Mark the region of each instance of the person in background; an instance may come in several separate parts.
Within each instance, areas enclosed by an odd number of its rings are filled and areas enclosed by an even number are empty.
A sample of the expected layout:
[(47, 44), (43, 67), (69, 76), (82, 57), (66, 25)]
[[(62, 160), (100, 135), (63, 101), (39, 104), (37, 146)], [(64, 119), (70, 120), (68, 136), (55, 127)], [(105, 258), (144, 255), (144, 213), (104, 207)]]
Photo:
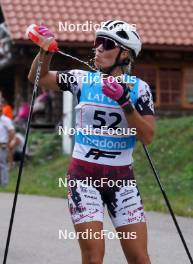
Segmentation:
[(45, 121), (49, 121), (51, 120), (52, 112), (52, 103), (51, 92), (44, 89), (42, 89), (42, 91), (36, 98), (34, 103), (33, 114), (33, 121), (37, 122), (38, 118), (43, 115), (45, 119)]
[(11, 105), (9, 104), (5, 98), (2, 99), (3, 107), (3, 114), (12, 120), (13, 118), (13, 109)]
[[(12, 162), (16, 162), (21, 161), (22, 157), (23, 148), (25, 140), (25, 138), (22, 133), (22, 129), (19, 127), (17, 127), (16, 130), (15, 136), (14, 136), (9, 145), (10, 150), (12, 154)], [(29, 152), (27, 147), (26, 150), (26, 156), (28, 156)]]
[(3, 114), (3, 103), (4, 102), (0, 101), (0, 186), (4, 186), (8, 184), (9, 175), (8, 172), (8, 159), (9, 149), (9, 145), (15, 134), (15, 130), (11, 120)]
[(25, 127), (27, 123), (28, 118), (30, 110), (30, 108), (29, 103), (25, 102), (22, 102), (17, 113), (15, 118), (14, 119), (14, 123), (18, 126), (25, 128)]

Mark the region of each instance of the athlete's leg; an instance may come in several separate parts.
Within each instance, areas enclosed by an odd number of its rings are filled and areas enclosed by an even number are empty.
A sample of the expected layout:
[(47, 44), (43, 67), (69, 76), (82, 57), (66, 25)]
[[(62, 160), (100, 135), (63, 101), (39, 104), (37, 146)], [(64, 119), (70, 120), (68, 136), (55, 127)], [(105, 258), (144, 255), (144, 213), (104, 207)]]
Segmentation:
[(92, 186), (85, 185), (79, 182), (73, 187), (68, 186), (68, 199), (69, 207), (72, 219), (79, 242), (82, 258), (82, 264), (102, 264), (104, 253), (104, 240), (102, 235), (104, 208), (102, 198), (100, 193), (97, 189)]
[(122, 236), (121, 243), (124, 253), (127, 259), (128, 263), (135, 264), (149, 264), (150, 262), (147, 251), (147, 231), (143, 206), (139, 192), (136, 186), (125, 185), (118, 188), (112, 188), (109, 193), (105, 200), (107, 203), (109, 213), (112, 221), (117, 231), (118, 232), (122, 232)]
[[(102, 264), (103, 262), (104, 253), (105, 249), (105, 245), (104, 240), (102, 235), (101, 235), (103, 227), (103, 223), (98, 221), (92, 221), (94, 222), (90, 222), (78, 224), (74, 226), (79, 238), (79, 243), (81, 251), (82, 259), (82, 264)], [(84, 237), (86, 232), (88, 232), (88, 238), (84, 239), (86, 238)], [(83, 234), (83, 237), (80, 235)]]
[(121, 233), (122, 239), (120, 239), (121, 245), (128, 263), (133, 264), (150, 264), (150, 261), (147, 250), (147, 232), (146, 223), (142, 222), (141, 223), (131, 224), (119, 227), (116, 228), (116, 231)]

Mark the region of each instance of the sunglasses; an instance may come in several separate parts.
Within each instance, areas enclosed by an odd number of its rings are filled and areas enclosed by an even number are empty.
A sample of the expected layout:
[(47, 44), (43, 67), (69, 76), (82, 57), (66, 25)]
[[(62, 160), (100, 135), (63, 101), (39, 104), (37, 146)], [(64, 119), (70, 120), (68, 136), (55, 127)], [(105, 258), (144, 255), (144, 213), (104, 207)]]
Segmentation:
[(102, 43), (103, 48), (106, 50), (110, 50), (115, 48), (118, 47), (118, 44), (113, 40), (107, 38), (101, 37), (97, 37), (95, 40), (94, 44), (94, 48), (98, 48)]

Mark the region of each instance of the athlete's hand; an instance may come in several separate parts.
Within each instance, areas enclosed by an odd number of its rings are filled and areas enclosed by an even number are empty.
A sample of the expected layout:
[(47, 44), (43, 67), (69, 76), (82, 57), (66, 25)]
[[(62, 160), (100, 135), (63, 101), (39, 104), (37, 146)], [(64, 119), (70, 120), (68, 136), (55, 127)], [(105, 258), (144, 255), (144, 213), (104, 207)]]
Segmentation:
[(103, 81), (102, 90), (104, 94), (114, 100), (125, 110), (130, 113), (133, 112), (132, 109), (134, 110), (134, 106), (132, 104), (130, 97), (130, 91), (129, 89), (125, 84), (123, 88), (123, 86), (119, 84), (114, 80), (111, 82), (109, 82), (109, 79), (104, 79)]
[(33, 24), (29, 26), (26, 31), (26, 36), (39, 46), (46, 51), (53, 52), (59, 51), (58, 50), (58, 48), (56, 40), (54, 35), (46, 26), (42, 25), (38, 26)]

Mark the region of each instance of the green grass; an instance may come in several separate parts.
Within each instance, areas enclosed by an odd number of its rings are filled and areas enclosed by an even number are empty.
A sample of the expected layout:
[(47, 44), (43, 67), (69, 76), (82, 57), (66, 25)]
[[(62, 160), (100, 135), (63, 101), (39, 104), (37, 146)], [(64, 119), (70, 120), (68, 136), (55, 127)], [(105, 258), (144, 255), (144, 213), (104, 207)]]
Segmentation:
[[(193, 126), (193, 117), (184, 117), (186, 118), (165, 119), (157, 121), (156, 136), (152, 145), (148, 146), (149, 151), (160, 177), (161, 182), (167, 194), (173, 208), (175, 212), (179, 215), (193, 216)], [(140, 144), (139, 143), (134, 155), (134, 163), (136, 179), (137, 179), (142, 197), (146, 208), (148, 210), (167, 212), (167, 208), (159, 188), (144, 152)]]
[[(38, 132), (31, 132), (29, 139), (29, 148), (33, 153), (33, 157), (26, 160), (22, 175), (20, 189), (20, 193), (31, 194), (45, 195), (49, 196), (62, 197), (66, 197), (66, 189), (58, 187), (58, 181), (59, 177), (64, 179), (69, 162), (70, 158), (69, 156), (62, 155), (62, 140), (61, 136), (57, 136), (57, 132), (50, 134)], [(0, 191), (11, 192), (15, 190), (16, 181), (18, 173), (18, 166), (11, 170), (10, 175), (10, 180), (8, 186), (5, 188), (0, 188)]]
[[(156, 135), (153, 144), (147, 147), (159, 173), (162, 184), (167, 194), (175, 213), (179, 215), (189, 216), (193, 216), (193, 117), (185, 117), (181, 118), (167, 119), (157, 120)], [(51, 134), (32, 132), (30, 135), (30, 145), (34, 147), (35, 141), (35, 156), (26, 162), (21, 181), (20, 193), (44, 195), (59, 197), (66, 197), (66, 189), (58, 187), (58, 178), (60, 177), (64, 179), (68, 165), (70, 160), (69, 156), (62, 155), (61, 144), (61, 138), (56, 132)], [(150, 210), (168, 212), (167, 208), (147, 159), (140, 143), (138, 143), (134, 155), (134, 168), (135, 174), (146, 210)], [(10, 184), (5, 188), (0, 188), (0, 191), (14, 192), (18, 170), (18, 166), (10, 172)]]

